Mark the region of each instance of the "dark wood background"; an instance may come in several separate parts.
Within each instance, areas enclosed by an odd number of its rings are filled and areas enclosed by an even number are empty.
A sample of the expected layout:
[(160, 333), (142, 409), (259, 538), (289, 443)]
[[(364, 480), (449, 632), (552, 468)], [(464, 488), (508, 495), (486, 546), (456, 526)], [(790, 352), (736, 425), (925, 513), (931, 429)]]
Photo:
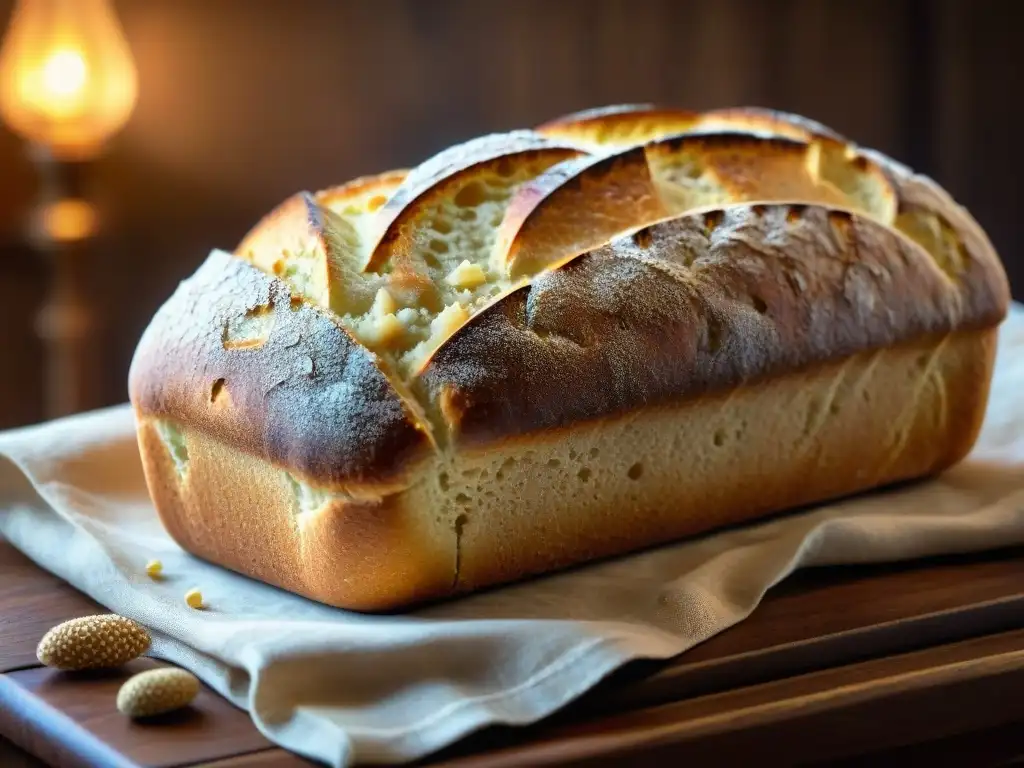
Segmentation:
[[(127, 368), (136, 340), (157, 304), (216, 246), (230, 248), (259, 215), (297, 189), (322, 187), (361, 174), (411, 164), (457, 140), (483, 132), (525, 126), (569, 110), (613, 102), (650, 100), (694, 108), (754, 103), (804, 113), (935, 176), (988, 228), (1007, 265), (1017, 297), (1024, 297), (1024, 241), (1017, 223), (1024, 162), (1018, 145), (1024, 58), (1014, 3), (992, 0), (228, 0), (120, 0), (116, 5), (140, 70), (140, 98), (135, 114), (97, 170), (107, 229), (90, 262), (90, 293), (100, 312), (98, 367), (102, 385), (96, 405), (125, 401)], [(34, 173), (17, 139), (0, 129), (0, 428), (41, 419), (41, 349), (32, 331), (33, 313), (43, 297), (46, 271), (21, 241), (19, 226), (34, 197)], [(0, 0), (0, 21), (7, 21), (12, 1)]]

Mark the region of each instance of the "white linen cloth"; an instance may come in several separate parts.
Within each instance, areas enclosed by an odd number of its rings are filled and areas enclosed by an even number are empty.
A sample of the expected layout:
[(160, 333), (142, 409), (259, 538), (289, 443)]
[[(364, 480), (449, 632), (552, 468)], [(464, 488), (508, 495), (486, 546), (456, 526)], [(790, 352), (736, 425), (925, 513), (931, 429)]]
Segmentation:
[[(529, 723), (554, 712), (632, 658), (670, 658), (747, 617), (769, 589), (800, 566), (887, 561), (991, 548), (1024, 541), (1024, 311), (1016, 305), (1004, 326), (989, 411), (980, 441), (968, 460), (937, 479), (670, 546), (397, 616), (367, 617), (325, 607), (212, 566), (184, 554), (163, 532), (146, 493), (129, 409), (123, 406), (0, 434), (0, 533), (33, 560), (112, 610), (140, 621), (154, 630), (153, 654), (187, 668), (251, 715), (257, 727), (276, 744), (332, 765), (415, 760), (489, 723)], [(200, 587), (209, 607), (201, 612), (186, 607), (182, 596), (191, 587)], [(152, 581), (143, 568), (150, 557), (163, 560), (166, 578)]]

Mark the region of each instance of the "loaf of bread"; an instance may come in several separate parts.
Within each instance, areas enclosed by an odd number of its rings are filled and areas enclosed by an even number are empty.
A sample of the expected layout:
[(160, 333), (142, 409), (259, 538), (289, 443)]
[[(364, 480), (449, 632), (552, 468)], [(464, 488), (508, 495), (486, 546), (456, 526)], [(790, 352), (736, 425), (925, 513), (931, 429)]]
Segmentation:
[(446, 150), (417, 166), (290, 198), (257, 225), (231, 253), (215, 250), (160, 308), (139, 343), (129, 378), (149, 492), (168, 531), (189, 553), (330, 605), (361, 611), (394, 610), (761, 518), (765, 515), (940, 472), (971, 449), (985, 412), (998, 327), (1008, 308), (1009, 289), (999, 258), (980, 226), (933, 181), (810, 120), (757, 108), (695, 113), (640, 105), (581, 112), (530, 129), (482, 137)]

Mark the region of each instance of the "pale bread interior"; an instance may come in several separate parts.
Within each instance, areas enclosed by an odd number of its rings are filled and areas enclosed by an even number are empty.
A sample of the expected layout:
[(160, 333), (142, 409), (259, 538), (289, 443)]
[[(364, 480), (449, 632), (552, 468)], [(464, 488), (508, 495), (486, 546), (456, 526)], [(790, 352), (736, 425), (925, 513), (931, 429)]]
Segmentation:
[(391, 171), (377, 176), (358, 179), (348, 184), (312, 194), (300, 193), (287, 200), (255, 226), (236, 248), (235, 253), (261, 269), (285, 281), (291, 289), (311, 302), (341, 315), (349, 313), (354, 306), (366, 311), (372, 305), (377, 287), (362, 277), (362, 266), (373, 241), (372, 223), (374, 214), (385, 204), (406, 177), (405, 171)]

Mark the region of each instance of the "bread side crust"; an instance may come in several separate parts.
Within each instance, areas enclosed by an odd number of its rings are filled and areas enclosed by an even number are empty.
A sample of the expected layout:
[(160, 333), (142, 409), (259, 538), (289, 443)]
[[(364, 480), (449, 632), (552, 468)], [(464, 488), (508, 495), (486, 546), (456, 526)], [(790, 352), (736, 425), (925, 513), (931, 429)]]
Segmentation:
[[(331, 489), (308, 484), (284, 468), (225, 443), (202, 431), (137, 412), (139, 440), (146, 478), (158, 516), (173, 539), (187, 551), (210, 562), (323, 603), (356, 611), (380, 611), (448, 594), (454, 585), (456, 534), (450, 525), (420, 508), (408, 508), (402, 495), (385, 496), (375, 500), (359, 500), (332, 493)], [(182, 447), (177, 462), (161, 432), (169, 427), (177, 432)]]
[(865, 353), (797, 373), (670, 406), (645, 408), (617, 417), (524, 436), (484, 449), (466, 449), (452, 477), (469, 478), (465, 485), (451, 490), (471, 500), (463, 505), (458, 591), (467, 591), (748, 522), (764, 516), (939, 472), (963, 458), (974, 444), (984, 416), (996, 346), (996, 331), (979, 329)]
[[(421, 468), (416, 483), (373, 503), (326, 497), (303, 503), (300, 487), (287, 471), (194, 429), (182, 428), (187, 453), (182, 471), (152, 417), (139, 413), (141, 455), (156, 507), (168, 531), (187, 551), (241, 573), (336, 607), (371, 612), (395, 610), (759, 519), (765, 515), (935, 473), (959, 461), (974, 444), (985, 411), (996, 342), (995, 330), (961, 332), (870, 352), (711, 396), (521, 436), (484, 448), (469, 447)], [(329, 494), (329, 489), (306, 486), (306, 494)]]

